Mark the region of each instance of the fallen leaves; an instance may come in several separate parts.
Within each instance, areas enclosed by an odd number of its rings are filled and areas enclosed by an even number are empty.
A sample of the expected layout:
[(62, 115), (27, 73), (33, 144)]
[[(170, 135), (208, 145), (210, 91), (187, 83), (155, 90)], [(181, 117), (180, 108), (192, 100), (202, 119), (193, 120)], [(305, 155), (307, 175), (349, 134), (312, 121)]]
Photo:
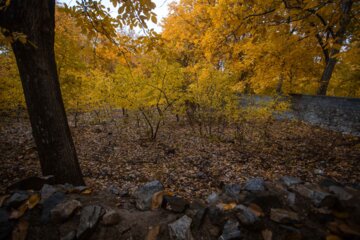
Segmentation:
[(163, 201), (164, 191), (158, 191), (160, 192), (156, 192), (152, 197), (151, 208), (152, 210), (156, 209), (160, 207)]
[(35, 207), (40, 201), (40, 195), (36, 193), (34, 194), (32, 194), (25, 203), (24, 203), (19, 207), (17, 209), (13, 209), (10, 214), (9, 218), (12, 219), (18, 219), (22, 217), (28, 209), (31, 209)]

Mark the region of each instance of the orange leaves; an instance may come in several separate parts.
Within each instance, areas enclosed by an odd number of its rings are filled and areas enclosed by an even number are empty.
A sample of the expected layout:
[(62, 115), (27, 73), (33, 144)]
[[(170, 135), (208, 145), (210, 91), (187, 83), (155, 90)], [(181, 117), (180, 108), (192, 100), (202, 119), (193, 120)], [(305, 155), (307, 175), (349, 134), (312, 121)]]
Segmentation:
[(32, 209), (33, 208), (39, 203), (40, 199), (40, 195), (36, 193), (37, 194), (32, 194), (25, 203), (24, 203), (19, 207), (11, 212), (9, 218), (12, 219), (18, 219), (22, 217), (28, 209)]

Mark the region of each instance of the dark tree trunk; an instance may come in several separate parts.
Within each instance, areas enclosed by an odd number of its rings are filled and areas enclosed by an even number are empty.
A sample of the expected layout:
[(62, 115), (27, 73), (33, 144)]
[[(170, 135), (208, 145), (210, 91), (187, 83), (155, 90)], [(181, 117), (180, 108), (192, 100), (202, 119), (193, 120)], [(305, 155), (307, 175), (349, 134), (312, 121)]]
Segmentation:
[[(54, 52), (55, 0), (11, 0), (10, 5), (4, 10), (0, 11), (0, 26), (8, 30), (7, 34), (14, 32), (24, 33), (27, 37), (28, 41), (24, 44), (19, 41), (12, 42), (12, 46), (16, 59), (22, 83), (33, 132), (33, 136), (35, 140), (40, 159), (42, 172), (45, 175), (54, 175), (56, 182), (61, 183), (66, 182), (77, 185), (82, 185), (84, 184), (75, 149), (68, 124), (60, 90)], [(0, 4), (5, 2), (0, 0)]]
[(334, 39), (335, 47), (331, 49), (330, 54), (326, 51), (329, 51), (323, 47), (321, 40), (317, 35), (317, 37), (320, 44), (323, 49), (324, 55), (326, 62), (325, 68), (321, 78), (319, 87), (317, 91), (317, 95), (326, 95), (330, 80), (333, 73), (335, 67), (338, 61), (336, 56), (340, 53), (340, 49), (346, 37), (346, 31), (349, 24), (351, 20), (351, 11), (353, 0), (341, 0), (340, 5), (341, 17), (339, 23), (339, 30), (335, 34)]

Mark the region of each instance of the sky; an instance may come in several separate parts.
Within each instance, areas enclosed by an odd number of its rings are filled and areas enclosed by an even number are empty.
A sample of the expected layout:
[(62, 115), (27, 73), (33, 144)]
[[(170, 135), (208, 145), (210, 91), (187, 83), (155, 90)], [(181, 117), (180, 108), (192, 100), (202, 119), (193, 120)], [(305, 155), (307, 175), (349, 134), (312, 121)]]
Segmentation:
[[(168, 5), (172, 2), (178, 2), (181, 0), (152, 0), (156, 5), (156, 7), (154, 11), (157, 15), (158, 22), (159, 23), (155, 24), (150, 21), (147, 22), (148, 26), (149, 29), (153, 28), (156, 32), (160, 33), (162, 30), (160, 24), (163, 18), (165, 18), (168, 14)], [(113, 15), (116, 16), (117, 13), (113, 6), (110, 2), (110, 0), (102, 0), (103, 5), (110, 8)], [(76, 4), (76, 0), (60, 0), (59, 2), (68, 4), (69, 6)], [(141, 31), (140, 29), (139, 32)]]

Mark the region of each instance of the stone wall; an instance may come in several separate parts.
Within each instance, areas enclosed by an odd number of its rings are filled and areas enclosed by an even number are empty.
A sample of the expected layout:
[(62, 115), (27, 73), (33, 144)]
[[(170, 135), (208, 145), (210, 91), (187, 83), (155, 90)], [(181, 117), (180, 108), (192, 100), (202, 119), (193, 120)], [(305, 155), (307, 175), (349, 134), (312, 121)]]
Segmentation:
[(360, 136), (360, 98), (329, 97), (327, 96), (317, 96), (294, 94), (290, 96), (291, 108), (291, 112), (294, 118), (319, 126), (344, 133)]
[[(309, 123), (318, 126), (340, 132), (353, 135), (360, 136), (360, 98), (331, 97), (327, 96), (316, 96), (310, 95), (292, 94), (291, 96), (278, 98), (281, 101), (286, 101), (290, 102), (290, 110), (284, 113), (276, 114), (277, 118), (282, 119), (286, 118), (295, 119)], [(266, 96), (241, 96), (241, 106), (247, 106), (252, 105), (261, 106), (265, 103), (272, 101), (274, 97)]]

